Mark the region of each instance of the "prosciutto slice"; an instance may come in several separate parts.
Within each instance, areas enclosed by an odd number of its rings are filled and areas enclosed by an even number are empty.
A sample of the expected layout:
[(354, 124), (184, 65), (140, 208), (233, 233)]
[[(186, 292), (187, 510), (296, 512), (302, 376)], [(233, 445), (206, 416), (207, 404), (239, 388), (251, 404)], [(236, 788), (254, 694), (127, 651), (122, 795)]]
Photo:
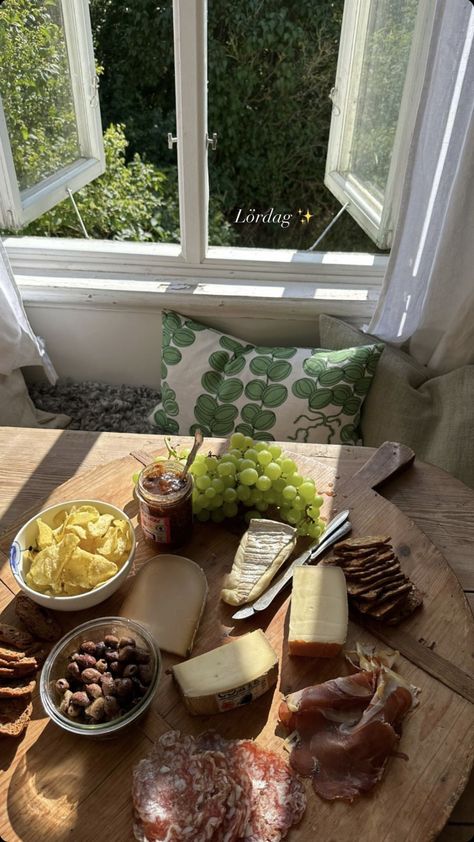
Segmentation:
[(390, 755), (394, 754), (400, 738), (402, 720), (415, 703), (416, 689), (409, 686), (401, 677), (378, 661), (373, 661), (373, 667), (351, 676), (343, 677), (290, 694), (280, 705), (280, 720), (288, 730), (294, 732), (289, 741), (292, 746), (290, 764), (299, 774), (312, 778), (313, 787), (317, 794), (328, 800), (341, 799), (352, 801), (361, 794), (370, 791), (381, 778)]

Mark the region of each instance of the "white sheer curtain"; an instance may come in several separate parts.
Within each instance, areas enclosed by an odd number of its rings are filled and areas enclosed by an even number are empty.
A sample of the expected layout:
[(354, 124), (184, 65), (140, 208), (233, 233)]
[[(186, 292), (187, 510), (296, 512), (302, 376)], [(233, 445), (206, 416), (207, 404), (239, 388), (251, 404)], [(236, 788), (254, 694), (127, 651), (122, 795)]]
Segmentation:
[(3, 244), (0, 239), (0, 426), (47, 427), (63, 428), (69, 424), (70, 418), (65, 415), (57, 415), (39, 410), (35, 408), (28, 394), (21, 367), (29, 365), (42, 365), (50, 382), (54, 383), (58, 378), (40, 338), (36, 337), (28, 321)]
[(403, 192), (402, 204), (387, 272), (377, 309), (368, 331), (389, 342), (401, 345), (409, 340), (408, 350), (418, 361), (442, 373), (474, 361), (474, 50), (474, 8), (470, 0), (432, 0), (438, 7), (427, 70)]

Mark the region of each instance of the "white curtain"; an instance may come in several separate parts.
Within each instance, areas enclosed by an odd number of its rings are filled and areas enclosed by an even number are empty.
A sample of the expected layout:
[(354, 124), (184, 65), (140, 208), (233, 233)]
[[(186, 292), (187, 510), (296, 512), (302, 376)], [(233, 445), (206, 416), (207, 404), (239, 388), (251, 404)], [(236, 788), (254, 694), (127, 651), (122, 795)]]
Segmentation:
[(57, 415), (37, 409), (30, 399), (21, 368), (28, 365), (42, 365), (50, 382), (55, 383), (57, 376), (40, 338), (36, 337), (28, 321), (3, 244), (0, 239), (0, 426), (44, 427), (65, 428), (71, 420), (67, 415)]
[(32, 365), (43, 365), (47, 376), (51, 383), (55, 383), (58, 377), (46, 352), (42, 340), (36, 337), (28, 321), (6, 252), (0, 239), (0, 374), (6, 376), (23, 366)]
[(426, 74), (403, 192), (401, 209), (383, 288), (376, 312), (369, 326), (369, 332), (391, 343), (401, 345), (408, 341), (409, 353), (420, 362), (442, 373), (474, 361), (474, 50), (474, 8), (470, 0), (432, 0), (438, 7)]

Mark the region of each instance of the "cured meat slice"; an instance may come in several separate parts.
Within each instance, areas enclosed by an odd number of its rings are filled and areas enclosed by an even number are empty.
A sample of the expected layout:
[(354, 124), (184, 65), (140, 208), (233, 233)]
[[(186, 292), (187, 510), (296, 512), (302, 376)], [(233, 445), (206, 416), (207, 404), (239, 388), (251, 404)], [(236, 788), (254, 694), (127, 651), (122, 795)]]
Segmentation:
[(252, 789), (251, 782), (246, 770), (241, 765), (237, 750), (239, 742), (227, 740), (214, 731), (208, 731), (196, 738), (195, 751), (213, 751), (215, 756), (222, 757), (227, 764), (232, 783), (231, 791), (227, 800), (227, 810), (225, 819), (212, 838), (212, 842), (233, 842), (244, 836), (251, 814), (252, 800)]
[[(286, 728), (297, 733), (291, 740), (293, 746), (290, 757), (291, 766), (301, 775), (311, 777), (316, 793), (329, 800), (344, 799), (351, 801), (357, 796), (372, 789), (382, 776), (389, 756), (393, 754), (400, 738), (401, 722), (415, 701), (415, 688), (411, 688), (395, 672), (379, 664), (371, 671), (363, 672), (347, 678), (339, 679), (292, 694), (281, 704), (280, 717)], [(347, 690), (348, 678), (353, 678), (352, 686), (372, 688), (371, 697), (364, 693), (359, 696), (359, 709), (349, 706), (351, 695), (348, 691), (341, 695), (341, 685)]]
[(140, 761), (133, 771), (132, 795), (135, 813), (134, 836), (140, 842), (174, 842), (191, 838), (195, 842), (205, 842), (211, 839), (216, 829), (223, 823), (226, 813), (226, 801), (231, 791), (231, 783), (222, 765), (213, 758), (212, 751), (194, 755), (194, 741), (192, 737), (183, 737), (177, 732), (170, 731), (160, 737), (149, 757)]

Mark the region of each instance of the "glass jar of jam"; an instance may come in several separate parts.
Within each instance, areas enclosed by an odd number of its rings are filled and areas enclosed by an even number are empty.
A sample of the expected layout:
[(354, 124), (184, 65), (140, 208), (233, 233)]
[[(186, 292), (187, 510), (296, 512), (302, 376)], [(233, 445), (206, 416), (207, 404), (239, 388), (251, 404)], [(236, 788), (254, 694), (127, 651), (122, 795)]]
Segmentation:
[(183, 478), (183, 465), (176, 461), (161, 461), (145, 467), (140, 473), (136, 487), (136, 492), (139, 503), (139, 519), (145, 538), (165, 549), (178, 547), (190, 538), (192, 526), (192, 500), (193, 480), (189, 473)]

